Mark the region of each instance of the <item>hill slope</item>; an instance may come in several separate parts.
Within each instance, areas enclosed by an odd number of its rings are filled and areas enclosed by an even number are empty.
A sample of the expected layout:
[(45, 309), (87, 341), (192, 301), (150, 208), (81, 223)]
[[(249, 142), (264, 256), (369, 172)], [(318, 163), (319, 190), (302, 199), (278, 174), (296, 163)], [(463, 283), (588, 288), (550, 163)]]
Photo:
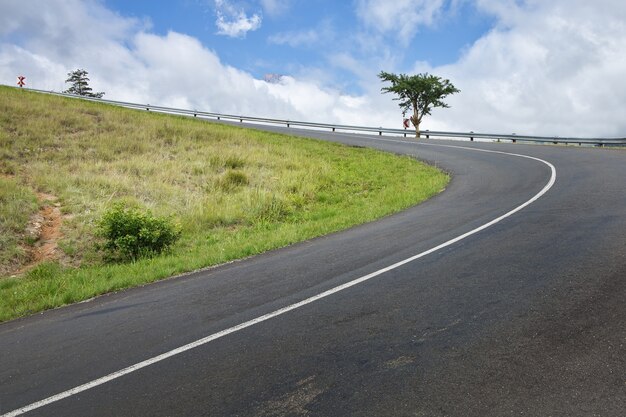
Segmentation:
[[(216, 124), (188, 118), (146, 113), (105, 105), (0, 87), (0, 277), (0, 321), (100, 294), (252, 255), (372, 220), (416, 204), (443, 190), (449, 176), (414, 160), (370, 150)], [(149, 210), (158, 215), (173, 216), (182, 224), (182, 240), (167, 255), (125, 264), (107, 263), (95, 234), (97, 221), (108, 208), (119, 202)]]

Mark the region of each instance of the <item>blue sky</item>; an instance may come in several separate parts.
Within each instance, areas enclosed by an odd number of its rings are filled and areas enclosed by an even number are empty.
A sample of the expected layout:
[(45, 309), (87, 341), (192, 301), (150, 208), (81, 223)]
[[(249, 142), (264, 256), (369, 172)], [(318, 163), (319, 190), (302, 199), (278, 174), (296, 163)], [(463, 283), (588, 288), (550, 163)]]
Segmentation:
[[(462, 91), (448, 98), (450, 109), (437, 109), (423, 122), (422, 129), (571, 136), (626, 136), (624, 108), (626, 101), (626, 3), (622, 0), (437, 0), (207, 0), (152, 1), (142, 0), (0, 0), (0, 84), (15, 85), (17, 75), (25, 75), (27, 87), (58, 91), (64, 90), (68, 71), (78, 68), (88, 69), (92, 87), (110, 99), (219, 112), (286, 119), (375, 126), (401, 127), (402, 114), (392, 96), (380, 94), (382, 84), (376, 76), (381, 70), (413, 74), (427, 72), (449, 79)], [(285, 76), (271, 84), (263, 80), (267, 72)]]
[[(149, 21), (153, 32), (164, 35), (169, 31), (184, 33), (200, 40), (207, 48), (215, 50), (224, 63), (244, 70), (260, 79), (267, 73), (298, 75), (311, 68), (323, 68), (330, 73), (327, 81), (333, 85), (340, 85), (349, 92), (356, 93), (362, 91), (351, 73), (332, 62), (332, 55), (346, 52), (358, 59), (367, 59), (372, 53), (360, 47), (354, 38), (357, 33), (370, 30), (357, 18), (354, 1), (320, 0), (297, 0), (287, 3), (276, 12), (268, 11), (261, 3), (231, 1), (232, 5), (250, 16), (257, 14), (261, 19), (260, 28), (235, 37), (217, 33), (216, 21), (218, 8), (214, 1), (184, 0), (163, 2), (144, 0), (105, 0), (106, 6), (122, 15)], [(434, 24), (419, 28), (415, 37), (407, 44), (392, 34), (383, 35), (385, 47), (397, 49), (398, 66), (408, 68), (416, 61), (424, 61), (436, 66), (455, 62), (465, 50), (492, 28), (495, 20), (492, 16), (480, 11), (470, 2), (454, 2), (447, 1), (444, 5), (441, 19)], [(285, 43), (280, 43), (275, 39), (314, 32), (326, 37), (323, 44), (303, 42), (295, 46)], [(385, 69), (385, 63), (380, 61), (380, 68), (372, 68), (373, 73)]]

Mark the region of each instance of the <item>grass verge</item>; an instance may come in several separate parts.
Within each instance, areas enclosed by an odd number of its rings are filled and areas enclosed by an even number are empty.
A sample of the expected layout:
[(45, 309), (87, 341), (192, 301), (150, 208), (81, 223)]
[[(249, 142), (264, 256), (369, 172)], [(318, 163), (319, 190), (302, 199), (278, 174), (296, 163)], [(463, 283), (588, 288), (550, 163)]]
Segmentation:
[(38, 208), (36, 197), (29, 188), (18, 184), (15, 179), (9, 176), (0, 176), (0, 276), (4, 275), (27, 260), (28, 255), (24, 245), (30, 243), (31, 238), (26, 232), (26, 230), (30, 217), (36, 213)]
[[(148, 113), (0, 87), (0, 173), (13, 182), (29, 188), (20, 199), (28, 208), (16, 210), (22, 213), (33, 212), (35, 191), (55, 195), (63, 215), (62, 237), (55, 256), (19, 276), (0, 278), (0, 322), (99, 295), (256, 254), (370, 221), (414, 205), (443, 190), (449, 179), (446, 174), (407, 157), (400, 157), (368, 149), (353, 148), (331, 143), (227, 126), (186, 118)], [(149, 209), (157, 215), (176, 216), (182, 227), (182, 238), (167, 254), (120, 265), (106, 263), (95, 233), (95, 225), (104, 212), (118, 202)], [(24, 216), (11, 227), (11, 248), (30, 244), (23, 237)], [(0, 199), (0, 213), (8, 212), (10, 203), (10, 199)], [(15, 256), (4, 254), (3, 263), (17, 262)]]

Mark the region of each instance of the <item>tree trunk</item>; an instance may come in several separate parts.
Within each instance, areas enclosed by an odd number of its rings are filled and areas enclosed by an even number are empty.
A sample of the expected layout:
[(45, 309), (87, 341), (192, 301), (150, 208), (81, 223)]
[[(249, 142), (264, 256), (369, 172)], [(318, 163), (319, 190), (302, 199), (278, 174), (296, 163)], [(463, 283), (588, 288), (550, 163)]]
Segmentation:
[(415, 128), (416, 134), (416, 139), (420, 139), (420, 120), (417, 108), (417, 102), (413, 104), (414, 113), (411, 117), (410, 119)]

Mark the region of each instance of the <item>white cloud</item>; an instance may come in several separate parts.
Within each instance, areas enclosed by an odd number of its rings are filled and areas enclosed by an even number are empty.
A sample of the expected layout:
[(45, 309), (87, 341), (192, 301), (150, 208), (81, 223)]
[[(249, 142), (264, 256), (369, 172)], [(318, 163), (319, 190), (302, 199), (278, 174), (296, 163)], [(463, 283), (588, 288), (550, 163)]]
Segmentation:
[(291, 0), (261, 0), (261, 4), (265, 12), (271, 16), (279, 16), (284, 14), (290, 9), (291, 5)]
[[(423, 128), (433, 130), (464, 130), (526, 134), (594, 136), (626, 136), (626, 120), (623, 109), (626, 98), (626, 22), (626, 3), (608, 0), (598, 0), (592, 4), (582, 0), (510, 1), (505, 8), (500, 0), (476, 0), (476, 6), (497, 19), (494, 28), (469, 47), (458, 62), (434, 68), (426, 62), (417, 62), (410, 68), (401, 68), (392, 48), (378, 47), (368, 55), (360, 51), (349, 53), (339, 48), (327, 52), (328, 61), (313, 67), (301, 67), (297, 78), (287, 76), (281, 84), (269, 84), (222, 62), (217, 54), (192, 37), (174, 31), (162, 36), (151, 33), (147, 25), (140, 21), (120, 16), (106, 9), (100, 1), (51, 0), (44, 2), (0, 2), (0, 83), (15, 85), (17, 75), (26, 75), (28, 87), (60, 91), (66, 88), (64, 82), (68, 71), (78, 68), (88, 69), (94, 91), (106, 91), (106, 98), (220, 112), (322, 122), (398, 127), (401, 121), (400, 111), (391, 95), (380, 95), (381, 82), (375, 76), (380, 70), (415, 73), (427, 71), (448, 78), (462, 91), (446, 100), (453, 106), (449, 109), (437, 109), (425, 122)], [(334, 67), (350, 73), (362, 89), (361, 94), (344, 94), (333, 74)]]
[(288, 45), (292, 47), (305, 46), (303, 45), (309, 46), (317, 43), (320, 39), (320, 35), (318, 31), (314, 29), (309, 29), (311, 30), (292, 32), (283, 32), (272, 35), (268, 38), (268, 42), (280, 45)]
[[(355, 108), (354, 103), (365, 98), (343, 94), (337, 89), (319, 87), (316, 83), (300, 81), (288, 76), (281, 84), (269, 84), (233, 67), (223, 64), (215, 52), (206, 48), (195, 38), (174, 31), (162, 36), (148, 32), (140, 22), (113, 14), (107, 15), (107, 25), (120, 28), (117, 32), (95, 31), (91, 29), (102, 24), (98, 20), (106, 10), (99, 2), (86, 2), (78, 0), (51, 0), (38, 5), (39, 15), (49, 17), (33, 19), (28, 13), (15, 13), (10, 20), (1, 16), (9, 16), (14, 8), (0, 4), (0, 27), (5, 28), (0, 43), (0, 82), (14, 86), (16, 75), (26, 75), (28, 87), (60, 91), (66, 88), (67, 72), (79, 67), (88, 70), (94, 91), (104, 91), (109, 99), (227, 113), (324, 122), (366, 123), (374, 108)], [(64, 39), (71, 39), (72, 45), (54, 45)], [(2, 20), (15, 22), (9, 31)], [(390, 102), (387, 109), (394, 109)], [(386, 112), (376, 111), (380, 116)]]
[[(94, 1), (66, 0), (68, 1), (32, 2), (5, 2), (0, 4), (0, 28), (4, 28), (4, 39), (0, 38), (0, 76), (3, 80), (13, 78), (16, 72), (23, 72), (27, 77), (27, 85), (40, 88), (60, 90), (64, 88), (64, 81), (69, 70), (88, 66), (88, 64), (97, 63), (101, 73), (112, 71), (132, 71), (131, 52), (124, 44), (125, 40), (146, 28), (145, 24), (134, 19), (123, 18), (111, 12)], [(92, 77), (92, 82), (97, 82), (98, 75)], [(94, 89), (99, 90), (97, 84)]]
[(356, 11), (357, 15), (364, 24), (375, 32), (386, 34), (390, 33), (406, 44), (410, 41), (421, 27), (429, 26), (433, 25), (440, 14), (444, 5), (444, 0), (396, 0), (392, 2), (385, 0), (357, 0), (356, 5)]
[(217, 14), (216, 25), (218, 29), (217, 34), (238, 38), (244, 38), (248, 32), (256, 30), (261, 27), (262, 19), (259, 14), (254, 14), (249, 17), (242, 8), (238, 8), (234, 6), (227, 0), (215, 0), (216, 14)]
[(440, 126), (454, 129), (579, 136), (610, 135), (625, 135), (626, 129), (623, 107), (626, 102), (626, 84), (623, 80), (626, 73), (626, 3), (608, 0), (601, 0), (592, 4), (578, 0), (543, 1), (530, 0), (523, 3), (511, 1), (504, 8), (499, 0), (479, 0), (478, 6), (498, 17), (497, 27), (477, 41), (457, 63), (432, 69), (433, 73), (449, 77), (462, 92), (448, 100), (454, 107), (435, 113), (434, 121)]
[(334, 38), (335, 34), (330, 21), (324, 19), (317, 27), (306, 30), (282, 32), (277, 33), (272, 35), (268, 38), (268, 42), (279, 45), (288, 45), (294, 48), (302, 46), (312, 47), (322, 42), (329, 42)]

